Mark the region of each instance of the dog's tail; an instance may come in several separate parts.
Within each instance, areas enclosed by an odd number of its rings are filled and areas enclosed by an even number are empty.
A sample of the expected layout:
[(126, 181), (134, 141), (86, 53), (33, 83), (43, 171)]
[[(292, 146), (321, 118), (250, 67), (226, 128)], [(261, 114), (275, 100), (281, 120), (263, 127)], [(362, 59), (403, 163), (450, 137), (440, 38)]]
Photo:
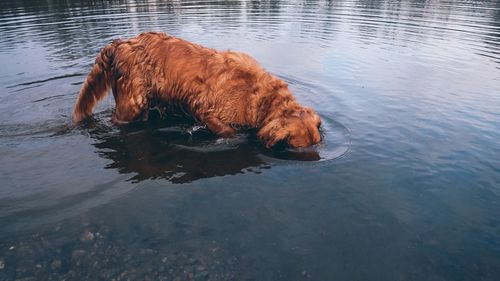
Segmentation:
[(110, 44), (103, 48), (97, 56), (95, 62), (91, 71), (88, 75), (81, 89), (73, 110), (73, 116), (72, 118), (74, 122), (79, 122), (92, 114), (92, 109), (101, 99), (105, 97), (109, 90), (111, 80), (110, 77), (110, 70), (113, 62), (115, 50), (115, 44)]

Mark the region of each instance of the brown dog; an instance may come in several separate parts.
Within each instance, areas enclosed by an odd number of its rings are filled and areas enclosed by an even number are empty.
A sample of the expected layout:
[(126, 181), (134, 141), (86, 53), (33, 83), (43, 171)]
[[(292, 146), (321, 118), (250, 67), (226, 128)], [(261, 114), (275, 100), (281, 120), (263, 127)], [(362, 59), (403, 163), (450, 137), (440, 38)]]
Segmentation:
[(229, 51), (221, 52), (188, 42), (184, 40), (161, 33), (143, 33), (136, 37), (128, 40), (116, 40), (101, 50), (90, 73), (82, 87), (75, 105), (73, 115), (74, 122), (79, 122), (91, 115), (92, 109), (107, 93), (111, 85), (113, 91), (116, 107), (113, 117), (114, 122), (127, 122), (147, 119), (149, 110), (152, 104), (172, 104), (198, 121), (205, 124), (210, 131), (221, 136), (231, 136), (237, 128), (243, 127), (256, 128), (260, 138), (268, 149), (281, 141), (294, 148), (308, 147), (321, 141), (319, 127), (321, 122), (319, 116), (311, 109), (301, 106), (291, 94), (286, 83), (265, 71), (255, 60), (246, 54)]

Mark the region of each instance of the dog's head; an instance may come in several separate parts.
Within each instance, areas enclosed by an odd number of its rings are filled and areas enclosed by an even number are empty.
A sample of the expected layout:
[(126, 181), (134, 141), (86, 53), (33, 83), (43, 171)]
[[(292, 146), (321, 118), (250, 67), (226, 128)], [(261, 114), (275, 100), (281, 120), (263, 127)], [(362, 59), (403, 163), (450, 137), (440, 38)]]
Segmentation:
[(321, 122), (319, 115), (309, 108), (297, 107), (296, 108), (288, 109), (283, 112), (283, 114), (271, 120), (259, 130), (258, 135), (267, 148), (271, 148), (279, 143), (283, 143), (292, 148), (304, 148), (319, 143), (321, 140), (321, 135), (319, 129)]

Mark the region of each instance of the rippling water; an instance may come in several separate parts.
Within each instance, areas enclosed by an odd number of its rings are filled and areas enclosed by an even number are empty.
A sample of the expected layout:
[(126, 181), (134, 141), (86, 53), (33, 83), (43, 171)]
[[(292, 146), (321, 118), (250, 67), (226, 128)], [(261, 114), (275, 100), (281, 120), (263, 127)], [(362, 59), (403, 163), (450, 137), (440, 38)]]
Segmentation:
[[(0, 232), (0, 280), (118, 279), (145, 280), (350, 280), (497, 280), (500, 275), (500, 56), (500, 2), (491, 1), (223, 1), (51, 1), (0, 1)], [(111, 96), (96, 108), (93, 120), (82, 126), (74, 126), (69, 118), (74, 101), (99, 49), (115, 38), (132, 37), (143, 31), (162, 31), (209, 47), (242, 51), (254, 56), (266, 69), (284, 79), (301, 102), (316, 109), (324, 119), (322, 144), (310, 151), (268, 151), (261, 146), (252, 133), (242, 133), (232, 139), (218, 139), (197, 125), (175, 120), (117, 127), (109, 123), (114, 104)]]

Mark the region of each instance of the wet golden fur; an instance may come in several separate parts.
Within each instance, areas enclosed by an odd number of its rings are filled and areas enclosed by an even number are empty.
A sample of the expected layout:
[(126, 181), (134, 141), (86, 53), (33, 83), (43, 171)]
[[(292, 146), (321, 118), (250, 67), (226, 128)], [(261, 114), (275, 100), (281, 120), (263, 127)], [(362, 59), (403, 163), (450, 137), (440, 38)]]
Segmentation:
[(146, 119), (152, 103), (172, 104), (177, 105), (196, 120), (207, 125), (208, 129), (214, 133), (223, 136), (230, 136), (235, 133), (235, 128), (246, 127), (257, 128), (259, 137), (268, 148), (282, 141), (293, 147), (305, 147), (318, 143), (321, 139), (319, 130), (320, 118), (313, 110), (300, 105), (290, 92), (286, 83), (265, 71), (254, 59), (243, 53), (228, 51), (222, 52), (200, 46), (166, 34), (149, 32), (128, 40), (116, 40), (101, 50), (90, 73), (82, 87), (73, 111), (73, 120), (78, 123), (92, 114), (92, 109), (108, 92), (112, 88), (116, 105), (113, 120), (118, 123)]

